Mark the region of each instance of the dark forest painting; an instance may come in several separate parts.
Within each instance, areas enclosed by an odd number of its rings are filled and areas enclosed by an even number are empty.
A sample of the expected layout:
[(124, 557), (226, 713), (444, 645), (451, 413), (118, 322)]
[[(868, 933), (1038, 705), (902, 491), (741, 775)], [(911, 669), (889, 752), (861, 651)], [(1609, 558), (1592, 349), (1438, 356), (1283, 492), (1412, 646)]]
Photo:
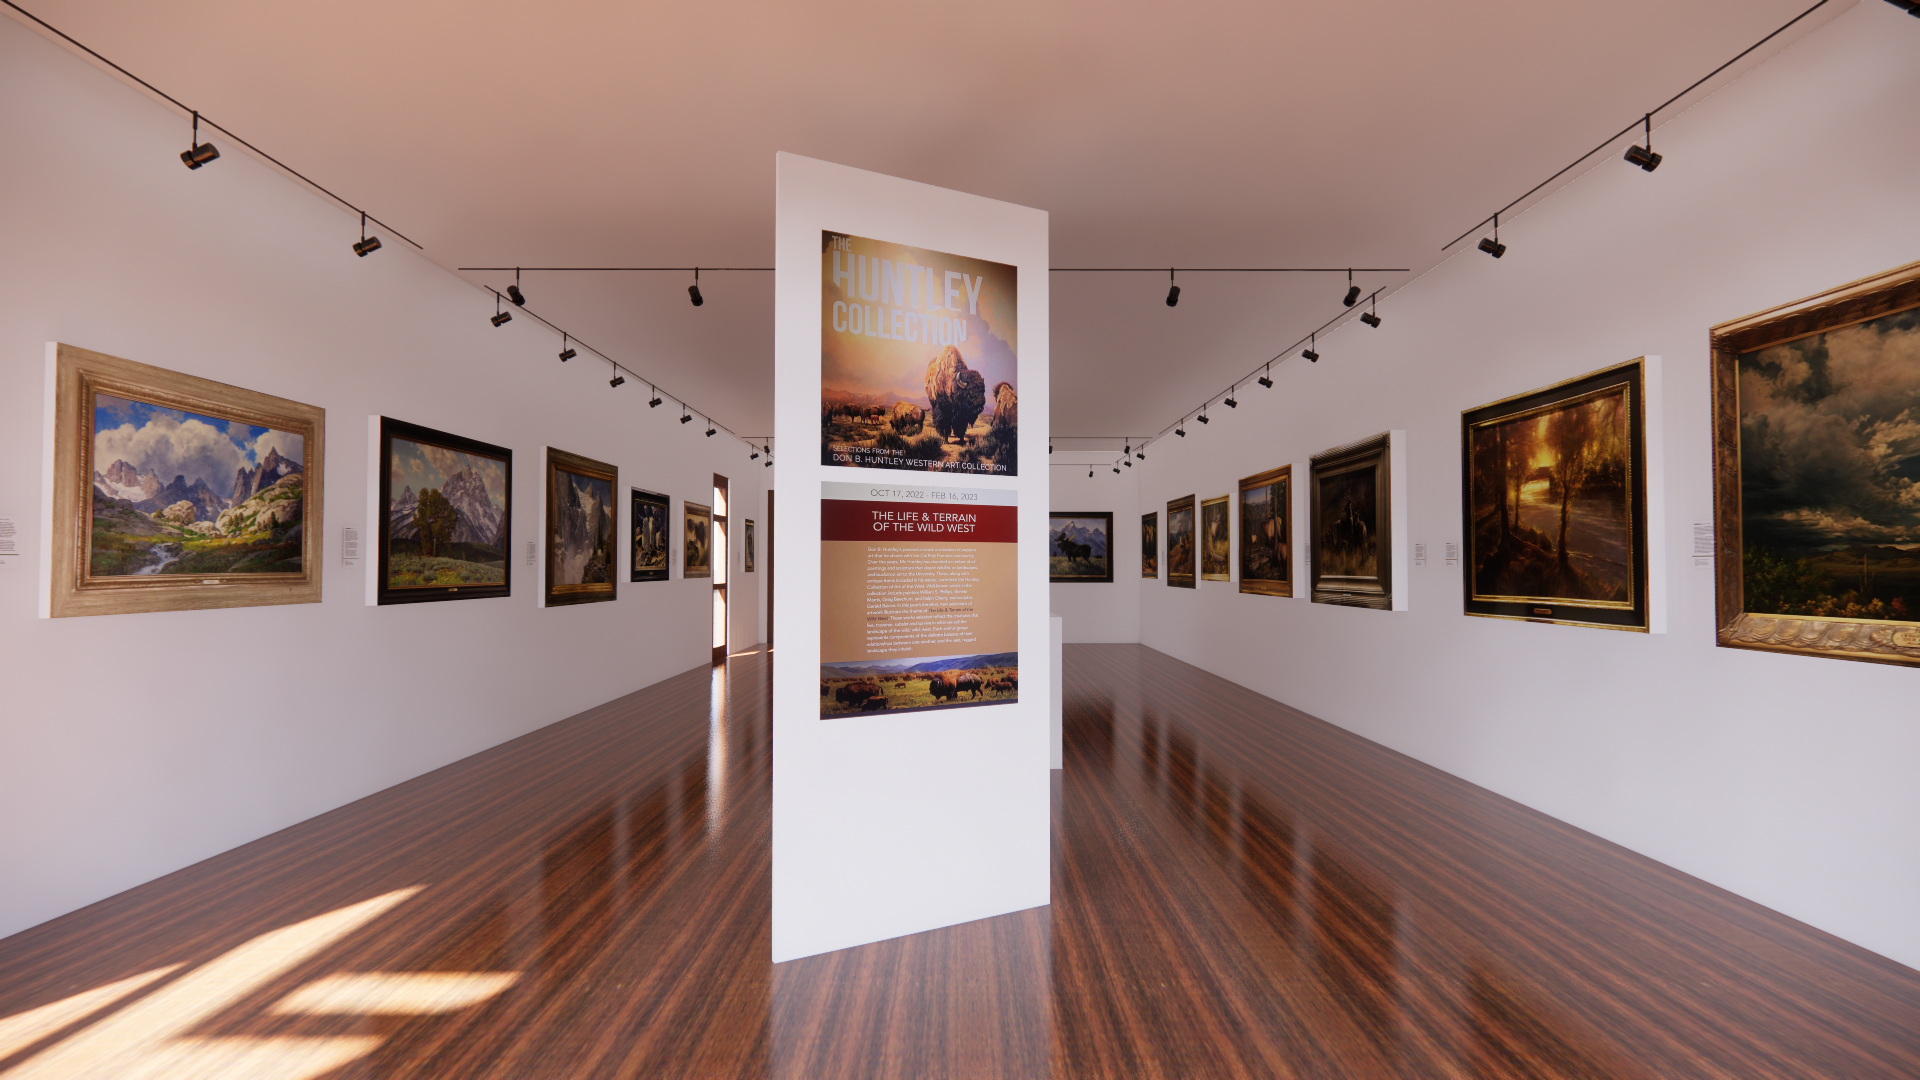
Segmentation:
[(1141, 574), (1142, 578), (1157, 578), (1159, 574), (1159, 562), (1158, 511), (1143, 514), (1141, 529), (1142, 553)]
[(1168, 502), (1167, 507), (1167, 536), (1166, 540), (1167, 582), (1170, 586), (1196, 588), (1195, 496), (1190, 495)]
[(1240, 592), (1280, 596), (1292, 596), (1291, 466), (1282, 467), (1240, 480)]
[(1635, 361), (1467, 412), (1463, 417), (1465, 467), (1467, 612), (1476, 614), (1645, 629), (1644, 486), (1644, 436), (1640, 419), (1641, 361)]
[(1386, 610), (1392, 607), (1392, 572), (1390, 494), (1390, 432), (1368, 438), (1312, 457), (1309, 494), (1310, 512), (1312, 602)]

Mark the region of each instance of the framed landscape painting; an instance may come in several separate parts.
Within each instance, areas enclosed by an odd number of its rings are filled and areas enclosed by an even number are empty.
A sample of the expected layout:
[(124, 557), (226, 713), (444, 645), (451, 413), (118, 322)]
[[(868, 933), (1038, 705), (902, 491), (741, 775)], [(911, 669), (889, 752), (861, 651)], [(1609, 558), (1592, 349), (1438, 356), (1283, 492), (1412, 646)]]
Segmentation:
[(1143, 514), (1141, 526), (1142, 555), (1141, 568), (1141, 578), (1156, 579), (1159, 575), (1159, 562), (1158, 511)]
[(1386, 610), (1391, 609), (1393, 577), (1390, 516), (1389, 433), (1384, 433), (1327, 451), (1310, 459), (1311, 602)]
[(755, 522), (751, 519), (744, 519), (743, 573), (755, 573), (755, 557), (756, 537)]
[(547, 549), (545, 603), (549, 607), (615, 600), (617, 584), (614, 561), (617, 508), (613, 498), (618, 482), (616, 466), (549, 447), (547, 453), (547, 495), (546, 516)]
[(1201, 503), (1199, 548), (1201, 564), (1202, 580), (1231, 581), (1231, 552), (1230, 497), (1224, 495), (1206, 500)]
[(1465, 614), (1640, 631), (1648, 630), (1645, 428), (1645, 362), (1638, 359), (1462, 413)]
[(1167, 583), (1173, 587), (1196, 588), (1195, 496), (1190, 495), (1169, 501), (1167, 505)]
[(1240, 517), (1240, 592), (1287, 597), (1292, 596), (1291, 465), (1243, 478), (1239, 483)]
[(48, 613), (55, 617), (317, 602), (321, 599), (324, 409), (66, 345), (49, 345), (54, 393), (52, 571)]
[(669, 578), (670, 522), (670, 500), (668, 496), (630, 487), (630, 525), (632, 536), (630, 559), (630, 582), (664, 581)]
[(712, 573), (712, 548), (711, 544), (712, 516), (710, 505), (683, 502), (683, 578), (709, 578)]
[(1111, 583), (1114, 578), (1110, 548), (1112, 521), (1112, 512), (1052, 512), (1049, 521), (1049, 549), (1050, 583), (1087, 582)]
[(1711, 335), (1714, 415), (1717, 642), (1722, 646), (1883, 663), (1920, 664), (1920, 262), (1712, 328)]
[(511, 450), (384, 417), (380, 421), (380, 508), (376, 601), (380, 605), (496, 597), (510, 595), (509, 553)]

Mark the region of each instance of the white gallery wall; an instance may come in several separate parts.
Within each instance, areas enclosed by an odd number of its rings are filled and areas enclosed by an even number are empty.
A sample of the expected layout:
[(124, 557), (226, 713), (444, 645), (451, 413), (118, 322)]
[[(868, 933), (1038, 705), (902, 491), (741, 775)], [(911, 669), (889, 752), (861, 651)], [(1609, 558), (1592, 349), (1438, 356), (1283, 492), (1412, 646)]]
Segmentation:
[[(1214, 410), (1212, 425), (1152, 444), (1140, 473), (1139, 510), (1234, 490), (1238, 478), (1291, 462), (1300, 485), (1311, 454), (1388, 429), (1406, 429), (1410, 541), (1428, 545), (1430, 560), (1399, 578), (1411, 610), (1386, 613), (1240, 594), (1232, 583), (1201, 582), (1197, 591), (1142, 584), (1141, 642), (1897, 960), (1920, 967), (1920, 706), (1920, 670), (1715, 647), (1712, 568), (1692, 559), (1691, 523), (1711, 521), (1708, 330), (1713, 324), (1920, 259), (1920, 149), (1912, 108), (1920, 93), (1920, 24), (1886, 3), (1862, 4), (1654, 131), (1666, 163), (1649, 175), (1610, 156), (1541, 205), (1501, 222), (1508, 253), (1497, 262), (1471, 247), (1380, 304), (1381, 329), (1354, 324), (1319, 339), (1319, 364), (1294, 359), (1274, 368), (1274, 389), (1241, 386), (1239, 410)], [(1663, 356), (1668, 633), (1641, 634), (1464, 617), (1460, 567), (1445, 564), (1443, 544), (1461, 541), (1460, 411), (1646, 354)]]
[[(710, 582), (681, 579), (678, 551), (669, 582), (620, 582), (616, 602), (544, 609), (524, 541), (539, 537), (548, 445), (618, 465), (622, 536), (631, 485), (706, 504), (716, 471), (732, 480), (733, 519), (755, 518), (765, 560), (765, 489), (772, 475), (740, 444), (676, 422), (677, 408), (648, 409), (643, 381), (609, 389), (610, 368), (586, 354), (562, 366), (558, 338), (528, 317), (492, 328), (493, 300), (387, 235), (383, 251), (357, 259), (358, 219), (214, 134), (223, 157), (197, 172), (181, 167), (187, 120), (10, 19), (0, 19), (0, 135), (14, 148), (0, 163), (0, 516), (16, 519), (26, 556), (0, 568), (0, 936), (12, 933), (709, 661)], [(322, 604), (61, 619), (36, 619), (41, 527), (42, 383), (45, 343), (55, 340), (323, 407), (328, 419)], [(513, 449), (514, 595), (501, 599), (369, 608), (362, 590), (373, 560), (341, 566), (341, 527), (375, 538), (366, 516), (367, 416), (379, 413)], [(733, 641), (762, 641), (761, 573), (742, 575), (738, 541), (732, 546)]]
[(1135, 467), (1114, 475), (1114, 462), (1089, 466), (1072, 466), (1059, 465), (1050, 468), (1052, 512), (1111, 511), (1114, 515), (1114, 533), (1111, 540), (1112, 583), (1057, 583), (1049, 585), (1053, 613), (1062, 617), (1065, 643), (1135, 642), (1140, 640), (1140, 515), (1153, 508), (1138, 505), (1139, 489), (1134, 474), (1143, 462), (1135, 460)]

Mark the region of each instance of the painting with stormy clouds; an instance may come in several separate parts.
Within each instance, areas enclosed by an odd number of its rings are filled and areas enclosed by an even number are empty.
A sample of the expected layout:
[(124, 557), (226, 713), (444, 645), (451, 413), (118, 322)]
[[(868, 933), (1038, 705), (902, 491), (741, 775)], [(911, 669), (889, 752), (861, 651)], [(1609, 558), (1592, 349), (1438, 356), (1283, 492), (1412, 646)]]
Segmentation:
[(1920, 614), (1920, 308), (1912, 308), (1739, 354), (1737, 361), (1743, 588), (1746, 612), (1856, 620), (1911, 620)]

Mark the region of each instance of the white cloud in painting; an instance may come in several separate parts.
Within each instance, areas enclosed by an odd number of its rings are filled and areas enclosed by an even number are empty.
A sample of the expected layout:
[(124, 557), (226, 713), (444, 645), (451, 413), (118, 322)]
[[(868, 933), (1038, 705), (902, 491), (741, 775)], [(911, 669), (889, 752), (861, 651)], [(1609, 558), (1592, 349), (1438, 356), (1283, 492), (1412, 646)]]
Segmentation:
[(104, 469), (116, 460), (125, 460), (140, 472), (153, 471), (164, 485), (180, 475), (190, 487), (197, 480), (204, 480), (216, 493), (230, 493), (236, 472), (249, 462), (243, 449), (225, 432), (197, 418), (164, 412), (153, 414), (140, 428), (127, 423), (95, 433), (95, 460), (97, 468)]

